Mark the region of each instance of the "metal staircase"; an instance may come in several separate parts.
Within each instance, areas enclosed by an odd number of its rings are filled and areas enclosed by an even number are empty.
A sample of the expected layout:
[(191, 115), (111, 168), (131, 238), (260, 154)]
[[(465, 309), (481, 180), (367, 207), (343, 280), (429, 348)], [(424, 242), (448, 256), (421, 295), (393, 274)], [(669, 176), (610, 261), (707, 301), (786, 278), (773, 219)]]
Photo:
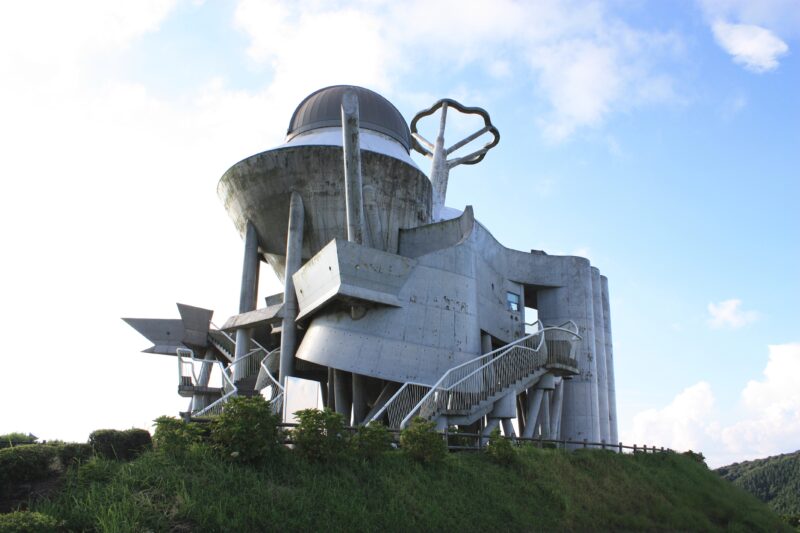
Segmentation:
[[(235, 351), (235, 340), (220, 330), (209, 332), (209, 339), (212, 345), (230, 361), (227, 365), (219, 359), (201, 359), (196, 357), (192, 349), (184, 348), (177, 349), (179, 376), (179, 395), (194, 397), (198, 395), (212, 396), (216, 399), (205, 407), (197, 409), (193, 401), (188, 416), (196, 418), (221, 414), (226, 402), (233, 396), (260, 393), (272, 402), (272, 407), (275, 412), (280, 412), (283, 398), (283, 389), (268, 368), (279, 355), (279, 350), (268, 351), (254, 340), (250, 340), (250, 351), (237, 360), (233, 360), (232, 355)], [(218, 369), (220, 386), (212, 387), (208, 386), (211, 370)], [(196, 373), (198, 364), (201, 369), (200, 374)], [(233, 376), (239, 376), (235, 381)]]
[(416, 416), (431, 420), (446, 416), (449, 422), (468, 424), (477, 420), (491, 411), (496, 401), (510, 394), (516, 394), (530, 387), (546, 373), (551, 372), (558, 375), (573, 375), (578, 373), (576, 358), (577, 341), (581, 338), (577, 333), (577, 326), (571, 321), (557, 327), (541, 327), (535, 332), (493, 351), (451, 368), (432, 386), (412, 382), (404, 384), (382, 409), (375, 413), (370, 421), (380, 420), (385, 414), (391, 428), (403, 428)]

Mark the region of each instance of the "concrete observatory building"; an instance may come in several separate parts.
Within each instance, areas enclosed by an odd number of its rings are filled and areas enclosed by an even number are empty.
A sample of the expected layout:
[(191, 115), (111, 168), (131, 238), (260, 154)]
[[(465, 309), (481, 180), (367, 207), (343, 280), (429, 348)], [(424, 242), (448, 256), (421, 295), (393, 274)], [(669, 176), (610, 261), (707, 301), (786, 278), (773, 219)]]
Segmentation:
[[(506, 435), (614, 443), (618, 441), (607, 279), (584, 258), (505, 249), (475, 218), (470, 205), (462, 211), (445, 207), (449, 171), (460, 164), (477, 164), (500, 139), (486, 112), (445, 98), (416, 115), (409, 126), (396, 108), (382, 96), (361, 87), (337, 86), (320, 89), (303, 100), (292, 115), (284, 145), (237, 162), (219, 179), (218, 194), (245, 243), (239, 312), (219, 328), (211, 323), (212, 311), (178, 303), (180, 319), (124, 319), (154, 344), (144, 351), (177, 357), (180, 395), (192, 398), (186, 416), (199, 417), (220, 412), (231, 396), (263, 394), (288, 418), (308, 391), (356, 425), (376, 419), (400, 428), (417, 415), (433, 420), (442, 428), (450, 425), (469, 426), (488, 433), (499, 425)], [(486, 126), (446, 149), (444, 138), (448, 113), (470, 113), (482, 118)], [(258, 269), (264, 260), (284, 284), (284, 292), (258, 302)], [(415, 131), (418, 121), (438, 121), (438, 137), (431, 143)], [(409, 157), (413, 148), (433, 160), (430, 178)], [(490, 142), (473, 151), (465, 147), (488, 138)]]

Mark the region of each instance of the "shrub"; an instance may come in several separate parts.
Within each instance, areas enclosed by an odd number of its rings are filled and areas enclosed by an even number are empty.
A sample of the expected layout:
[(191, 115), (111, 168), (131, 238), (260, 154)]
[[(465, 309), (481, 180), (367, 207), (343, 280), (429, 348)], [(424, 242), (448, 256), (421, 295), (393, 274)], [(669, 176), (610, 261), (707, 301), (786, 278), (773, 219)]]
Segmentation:
[(79, 465), (75, 477), (79, 485), (88, 485), (92, 483), (100, 483), (104, 484), (111, 481), (121, 466), (117, 460), (97, 456), (83, 464)]
[(62, 466), (66, 468), (71, 465), (78, 464), (89, 460), (95, 455), (92, 446), (87, 443), (50, 443), (47, 445), (54, 448)]
[(32, 444), (36, 442), (37, 438), (30, 434), (26, 434), (19, 432), (13, 432), (6, 434), (0, 435), (0, 447), (9, 447), (24, 444)]
[(401, 448), (411, 457), (423, 463), (434, 463), (442, 461), (447, 456), (447, 447), (443, 440), (442, 435), (436, 432), (434, 423), (418, 417), (412, 420), (409, 426), (402, 430), (400, 438)]
[(339, 457), (347, 443), (347, 437), (345, 433), (344, 420), (340, 414), (325, 408), (324, 410), (310, 409), (301, 410), (294, 413), (299, 421), (298, 426), (293, 429), (292, 434), (296, 452), (310, 461), (328, 461)]
[(497, 427), (490, 434), (488, 445), (484, 451), (490, 459), (497, 464), (506, 465), (513, 464), (517, 459), (516, 452), (512, 443), (509, 439), (504, 438), (500, 435), (500, 431)]
[(20, 511), (4, 514), (0, 514), (0, 531), (7, 533), (47, 533), (59, 531), (59, 522), (54, 518), (48, 515), (37, 512)]
[(152, 441), (150, 435), (146, 430), (133, 428), (124, 431), (109, 429), (96, 430), (89, 435), (89, 442), (95, 453), (108, 459), (113, 459), (125, 461), (133, 459), (152, 447)]
[(234, 397), (227, 402), (221, 415), (212, 422), (211, 439), (213, 448), (222, 456), (232, 461), (254, 464), (264, 463), (279, 452), (281, 441), (277, 425), (280, 419), (273, 413), (269, 402), (259, 395), (251, 397)]
[(154, 421), (156, 426), (153, 437), (153, 442), (156, 449), (160, 452), (173, 456), (181, 455), (187, 452), (193, 445), (203, 442), (204, 431), (197, 422), (185, 422), (182, 420), (166, 416), (161, 416)]
[(707, 467), (704, 455), (700, 452), (694, 452), (691, 450), (689, 450), (680, 454), (687, 457)]
[(377, 421), (372, 423), (358, 427), (357, 432), (351, 437), (351, 444), (357, 455), (367, 459), (374, 459), (383, 453), (392, 449), (392, 436), (386, 427)]
[(56, 450), (52, 447), (36, 444), (30, 444), (0, 449), (0, 487), (0, 494), (11, 490), (14, 485), (36, 481), (46, 478), (50, 475), (52, 464), (56, 457)]

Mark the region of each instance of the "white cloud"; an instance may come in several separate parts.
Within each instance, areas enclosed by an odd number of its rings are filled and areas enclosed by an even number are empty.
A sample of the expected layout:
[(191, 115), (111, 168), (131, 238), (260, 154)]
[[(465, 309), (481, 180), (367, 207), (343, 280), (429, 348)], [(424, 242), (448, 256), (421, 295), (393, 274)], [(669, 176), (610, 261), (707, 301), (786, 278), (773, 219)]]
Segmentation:
[(708, 321), (709, 325), (714, 328), (722, 328), (726, 327), (734, 329), (743, 327), (757, 320), (760, 317), (756, 311), (745, 311), (741, 309), (742, 301), (738, 299), (731, 299), (715, 303), (709, 303), (707, 307), (710, 317)]
[(767, 29), (755, 25), (739, 24), (731, 24), (721, 21), (716, 21), (712, 27), (714, 35), (719, 45), (732, 56), (734, 61), (742, 65), (749, 70), (759, 73), (776, 69), (778, 65), (778, 58), (788, 51), (787, 44)]
[[(413, 69), (441, 77), (466, 68), (482, 68), (489, 78), (516, 76), (535, 80), (532, 95), (546, 100), (550, 111), (538, 121), (546, 138), (556, 141), (564, 140), (583, 128), (600, 126), (615, 111), (646, 103), (674, 99), (670, 78), (655, 72), (650, 63), (652, 56), (671, 52), (678, 40), (672, 35), (638, 31), (606, 12), (602, 4), (589, 1), (560, 2), (553, 0), (524, 3), (507, 0), (484, 2), (410, 0), (404, 3), (366, 0), (342, 5), (323, 3), (305, 4), (278, 0), (242, 0), (237, 10), (236, 22), (250, 37), (249, 57), (274, 71), (273, 92), (303, 94), (330, 83), (359, 83), (385, 91), (390, 98), (398, 80)], [(481, 100), (467, 105), (485, 105)]]
[(681, 451), (689, 449), (703, 452), (712, 467), (797, 450), (800, 446), (800, 388), (797, 384), (797, 377), (800, 373), (800, 343), (769, 345), (769, 358), (761, 380), (750, 380), (741, 393), (741, 407), (738, 421), (726, 424), (720, 423), (715, 407), (715, 398), (710, 384), (702, 381), (683, 390), (664, 408), (646, 410), (634, 415), (631, 426), (622, 429), (621, 439), (626, 443), (642, 443), (662, 445)]
[(714, 398), (710, 385), (706, 382), (702, 381), (680, 392), (669, 405), (661, 409), (650, 409), (634, 415), (632, 427), (623, 431), (622, 442), (665, 446), (678, 450), (703, 450), (708, 439), (710, 429), (707, 421), (713, 412)]

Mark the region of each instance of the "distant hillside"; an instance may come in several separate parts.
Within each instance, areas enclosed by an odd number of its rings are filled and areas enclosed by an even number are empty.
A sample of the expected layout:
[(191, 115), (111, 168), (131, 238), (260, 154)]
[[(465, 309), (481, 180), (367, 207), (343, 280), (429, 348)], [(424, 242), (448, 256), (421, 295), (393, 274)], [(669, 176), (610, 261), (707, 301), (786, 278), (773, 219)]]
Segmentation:
[(800, 450), (793, 453), (781, 455), (729, 465), (715, 470), (718, 474), (754, 495), (768, 504), (774, 510), (780, 514), (787, 515), (800, 515)]

